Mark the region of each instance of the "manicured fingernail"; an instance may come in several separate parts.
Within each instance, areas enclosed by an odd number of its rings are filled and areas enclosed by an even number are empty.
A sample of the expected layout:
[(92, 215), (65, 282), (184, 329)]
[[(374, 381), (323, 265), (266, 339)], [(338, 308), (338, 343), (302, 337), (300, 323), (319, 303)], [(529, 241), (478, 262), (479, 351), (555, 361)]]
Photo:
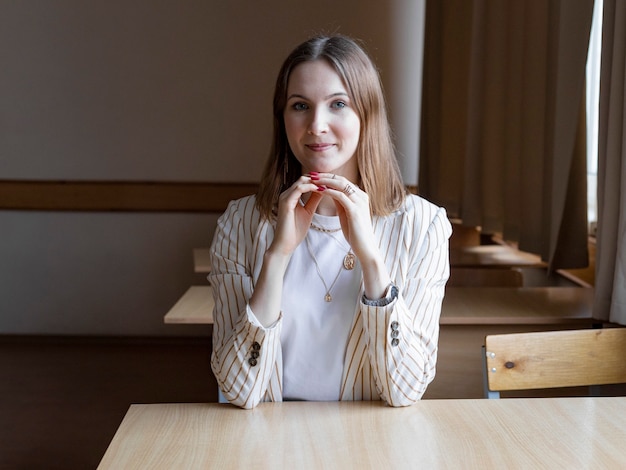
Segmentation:
[(317, 189), (319, 191), (325, 191), (326, 189), (326, 187), (322, 186), (318, 186)]
[(313, 174), (314, 173), (310, 174), (310, 178), (312, 181), (316, 181), (320, 179), (318, 174), (317, 173)]

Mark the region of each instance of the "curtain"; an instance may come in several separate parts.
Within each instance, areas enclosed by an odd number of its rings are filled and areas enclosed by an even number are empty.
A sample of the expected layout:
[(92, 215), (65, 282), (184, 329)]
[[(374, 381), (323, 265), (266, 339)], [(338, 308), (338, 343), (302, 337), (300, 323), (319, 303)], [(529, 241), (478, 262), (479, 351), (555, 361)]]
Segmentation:
[(465, 225), (480, 226), (485, 233), (501, 233), (505, 239), (517, 243), (520, 249), (539, 254), (551, 269), (587, 267), (588, 263), (587, 243), (585, 83), (585, 69), (594, 0), (527, 0), (522, 2), (494, 0), (441, 0), (427, 2), (419, 190), (421, 195), (445, 207), (451, 217), (461, 219)]
[(594, 317), (626, 326), (626, 128), (626, 3), (622, 0), (604, 0), (600, 89), (598, 162), (598, 218)]

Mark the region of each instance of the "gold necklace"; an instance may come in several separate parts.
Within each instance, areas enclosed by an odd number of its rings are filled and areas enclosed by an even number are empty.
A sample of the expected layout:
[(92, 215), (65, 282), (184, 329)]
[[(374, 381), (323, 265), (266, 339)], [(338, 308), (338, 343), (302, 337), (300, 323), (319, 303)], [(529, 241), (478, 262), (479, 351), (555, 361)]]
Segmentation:
[(314, 262), (318, 276), (321, 280), (326, 290), (326, 293), (323, 299), (327, 302), (331, 302), (333, 298), (332, 299), (331, 291), (336, 283), (344, 268), (346, 263), (344, 257), (344, 262), (341, 268), (340, 268), (331, 285), (328, 287), (321, 273), (320, 267), (311, 247), (308, 235), (304, 238), (310, 255)]
[[(344, 258), (343, 262), (343, 266), (346, 270), (350, 270), (354, 269), (356, 262), (356, 257), (352, 252), (351, 248), (350, 248)], [(341, 247), (340, 241), (335, 238), (332, 234), (341, 230), (341, 227), (334, 229), (328, 229), (319, 226), (311, 222), (310, 226), (315, 230), (320, 232), (329, 234)], [(342, 246), (342, 248), (346, 248)]]
[(317, 231), (325, 233), (333, 233), (337, 232), (341, 230), (341, 227), (334, 229), (328, 229), (317, 225), (311, 222), (310, 227)]

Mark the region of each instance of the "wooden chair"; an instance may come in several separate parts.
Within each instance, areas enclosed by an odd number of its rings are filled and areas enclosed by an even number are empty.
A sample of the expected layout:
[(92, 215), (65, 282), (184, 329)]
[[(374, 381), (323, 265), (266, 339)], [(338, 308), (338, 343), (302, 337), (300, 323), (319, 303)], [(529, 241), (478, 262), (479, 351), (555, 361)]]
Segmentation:
[(592, 386), (592, 395), (596, 391), (593, 386), (608, 384), (626, 383), (626, 328), (607, 328), (603, 329), (568, 330), (490, 335), (486, 336), (484, 349), (484, 389), (486, 398), (500, 398), (500, 391), (526, 390), (584, 386)]
[(511, 268), (498, 268), (484, 267), (486, 268), (456, 267), (450, 267), (450, 275), (447, 286), (454, 287), (523, 287), (523, 274), (519, 269)]

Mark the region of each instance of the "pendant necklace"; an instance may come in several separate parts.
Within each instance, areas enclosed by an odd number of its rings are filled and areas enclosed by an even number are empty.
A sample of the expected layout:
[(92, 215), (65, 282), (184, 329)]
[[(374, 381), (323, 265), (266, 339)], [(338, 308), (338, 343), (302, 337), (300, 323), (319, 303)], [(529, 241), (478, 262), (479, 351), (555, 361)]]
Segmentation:
[[(333, 299), (331, 293), (332, 289), (336, 283), (343, 270), (344, 269), (349, 269), (345, 267), (346, 262), (344, 257), (344, 262), (340, 268), (331, 285), (328, 287), (321, 273), (320, 267), (311, 247), (308, 235), (304, 238), (310, 255), (315, 265), (317, 272), (318, 276), (321, 280), (326, 290), (326, 293), (323, 299), (327, 302), (331, 302)], [(348, 268), (351, 269), (355, 266), (352, 265), (352, 268)]]
[[(343, 262), (343, 266), (346, 270), (350, 270), (354, 269), (356, 261), (356, 257), (352, 252), (351, 248), (350, 248), (344, 258)], [(317, 225), (311, 222), (310, 227), (317, 231), (328, 234), (341, 246), (342, 244), (332, 234), (341, 230), (341, 227), (334, 229), (328, 229)], [(341, 247), (345, 249), (344, 245)]]

